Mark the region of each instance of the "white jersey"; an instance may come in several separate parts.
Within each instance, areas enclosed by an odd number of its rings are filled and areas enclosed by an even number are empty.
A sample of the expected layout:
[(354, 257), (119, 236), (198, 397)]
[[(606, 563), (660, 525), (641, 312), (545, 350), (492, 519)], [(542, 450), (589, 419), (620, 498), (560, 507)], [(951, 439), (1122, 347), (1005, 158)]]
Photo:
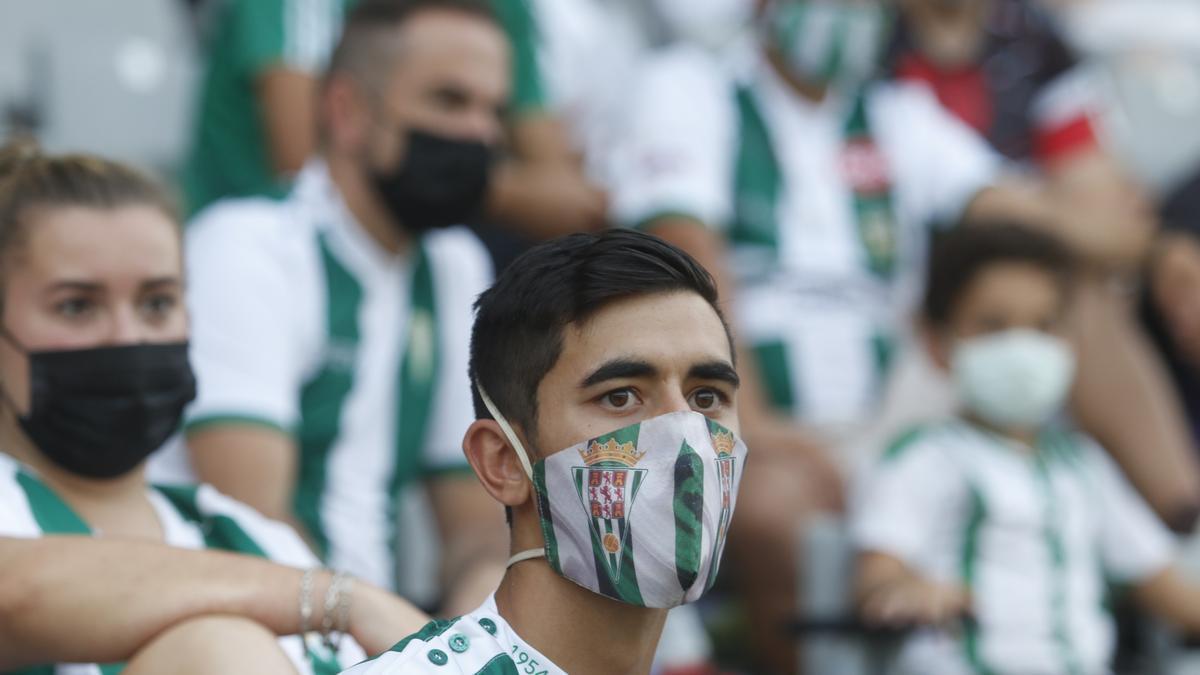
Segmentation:
[(198, 380), (198, 397), (184, 415), (187, 432), (215, 424), (258, 424), (284, 431), (295, 439), (300, 455), (293, 510), (316, 540), (327, 563), (384, 588), (396, 588), (397, 554), (431, 535), (399, 532), (398, 503), (415, 485), (448, 472), (470, 473), (461, 449), (462, 437), (474, 418), (468, 364), (474, 299), (491, 283), (491, 260), (475, 236), (463, 227), (430, 232), (406, 256), (393, 256), (377, 245), (350, 214), (322, 162), (314, 160), (300, 173), (292, 193), (285, 200), (251, 199), (223, 201), (205, 211), (188, 227), (186, 246), (192, 330), (192, 359)]
[(418, 632), (404, 639), (386, 653), (346, 671), (349, 675), (406, 675), (424, 673), (435, 675), (566, 675), (564, 671), (520, 638), (500, 615), (492, 595), (477, 610), (456, 619), (430, 622)]
[(1045, 432), (1034, 450), (958, 420), (914, 431), (894, 444), (856, 495), (851, 532), (857, 549), (893, 555), (931, 581), (965, 584), (971, 594), (977, 626), (967, 626), (960, 640), (929, 630), (910, 640), (901, 654), (902, 672), (938, 674), (988, 672), (1000, 674), (1047, 675), (1070, 672), (1092, 675), (1107, 673), (1114, 646), (1114, 627), (1104, 605), (1107, 582), (1137, 583), (1165, 569), (1172, 563), (1174, 543), (1168, 533), (1102, 450), (1085, 437), (1065, 432)]
[[(752, 45), (730, 50), (721, 61), (698, 48), (678, 47), (645, 64), (631, 94), (631, 122), (615, 155), (611, 192), (618, 221), (641, 228), (664, 216), (685, 216), (724, 232), (731, 242), (733, 270), (740, 285), (734, 320), (742, 336), (754, 346), (773, 402), (807, 422), (832, 425), (859, 422), (873, 404), (894, 335), (914, 301), (930, 223), (955, 223), (976, 193), (992, 181), (1000, 163), (982, 139), (945, 112), (923, 87), (874, 83), (858, 97), (831, 93), (819, 104), (795, 94)], [(871, 269), (871, 253), (880, 240), (894, 255), (894, 273), (885, 278)], [(885, 201), (887, 216), (867, 220), (859, 207), (868, 199)], [(861, 109), (861, 137), (850, 138), (847, 126)]]
[[(164, 543), (176, 547), (196, 550), (214, 548), (264, 557), (281, 564), (304, 569), (318, 566), (319, 562), (296, 533), (289, 526), (266, 518), (249, 507), (220, 493), (209, 485), (195, 486), (166, 486), (147, 489), (147, 496), (156, 513), (164, 534)], [(94, 532), (65, 502), (30, 470), (0, 452), (0, 537), (36, 538), (50, 534), (89, 534)], [(292, 636), (279, 639), (279, 644), (302, 675), (332, 673), (365, 657), (363, 650), (350, 638), (343, 639), (337, 659), (323, 654), (315, 664), (306, 656), (301, 638)], [(59, 664), (51, 671), (57, 675), (114, 675), (120, 671), (120, 665)], [(32, 669), (31, 674), (46, 675), (41, 669)], [(11, 675), (22, 675), (22, 670)]]

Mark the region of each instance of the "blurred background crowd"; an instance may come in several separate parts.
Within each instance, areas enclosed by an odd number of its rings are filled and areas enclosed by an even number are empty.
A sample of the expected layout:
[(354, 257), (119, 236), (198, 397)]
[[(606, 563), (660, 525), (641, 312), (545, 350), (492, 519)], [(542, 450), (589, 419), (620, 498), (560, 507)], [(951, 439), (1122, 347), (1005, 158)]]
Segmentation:
[[(0, 5), (0, 138), (34, 137), (48, 151), (94, 152), (148, 169), (174, 188), (186, 217), (193, 355), (200, 390), (182, 435), (153, 458), (151, 476), (163, 480), (198, 477), (270, 516), (295, 524), (326, 560), (438, 612), (461, 613), (485, 596), (508, 543), (495, 506), (463, 487), (458, 442), (472, 416), (464, 353), (471, 298), (528, 246), (566, 233), (635, 226), (691, 252), (714, 273), (743, 351), (742, 431), (756, 456), (746, 475), (717, 594), (672, 616), (660, 653), (663, 672), (867, 673), (896, 634), (854, 619), (845, 522), (861, 474), (899, 432), (955, 410), (955, 390), (923, 352), (915, 312), (924, 289), (930, 240), (960, 223), (1003, 221), (1054, 234), (1083, 262), (1069, 327), (1080, 362), (1070, 405), (1073, 420), (1104, 447), (1163, 524), (1180, 536), (1184, 564), (1200, 508), (1200, 108), (1200, 4), (1190, 0), (656, 0), (490, 0), (509, 43), (492, 64), (414, 103), (403, 89), (460, 66), (413, 47), (403, 77), (371, 70), (386, 49), (365, 22), (359, 40), (338, 45), (352, 0), (41, 0)], [(388, 142), (378, 129), (398, 126), (432, 171), (471, 171), (473, 147), (487, 148), (487, 189), (465, 213), (422, 212), (409, 220), (461, 219), (475, 233), (435, 234), (424, 251), (439, 289), (422, 296), (420, 264), (414, 278), (373, 256), (390, 243), (354, 200), (363, 187), (350, 167)], [(1118, 603), (1120, 673), (1190, 672), (1188, 643)], [(411, 466), (395, 468), (371, 454), (393, 430), (370, 425), (396, 400), (387, 387), (400, 387), (402, 424), (416, 417)], [(318, 232), (324, 268), (286, 232), (293, 223), (246, 197), (268, 197), (294, 206), (297, 237)], [(366, 107), (337, 85), (339, 72), (379, 97)], [(333, 367), (345, 345), (359, 350), (349, 376)], [(338, 224), (322, 230), (321, 219), (359, 220), (368, 239)], [(365, 487), (354, 476), (389, 473), (390, 483)], [(360, 327), (338, 327), (339, 311), (359, 315)]]

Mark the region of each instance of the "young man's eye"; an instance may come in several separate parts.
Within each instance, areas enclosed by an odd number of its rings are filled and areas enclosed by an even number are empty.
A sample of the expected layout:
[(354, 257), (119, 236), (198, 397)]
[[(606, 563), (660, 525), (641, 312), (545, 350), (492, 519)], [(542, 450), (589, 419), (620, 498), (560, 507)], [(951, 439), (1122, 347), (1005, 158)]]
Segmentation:
[(701, 412), (714, 410), (722, 404), (724, 398), (722, 394), (715, 389), (707, 388), (702, 388), (693, 393), (691, 397), (691, 404), (694, 409)]
[(605, 404), (612, 408), (619, 410), (623, 410), (628, 408), (636, 402), (636, 396), (630, 389), (621, 389), (609, 392), (603, 395), (601, 399)]

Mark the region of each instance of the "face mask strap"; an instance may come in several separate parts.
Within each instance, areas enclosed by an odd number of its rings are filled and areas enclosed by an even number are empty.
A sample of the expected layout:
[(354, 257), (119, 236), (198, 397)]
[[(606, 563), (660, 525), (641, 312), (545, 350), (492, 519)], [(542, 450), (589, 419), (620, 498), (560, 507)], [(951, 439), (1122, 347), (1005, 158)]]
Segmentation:
[(508, 560), (506, 564), (506, 569), (511, 566), (520, 562), (546, 556), (544, 548), (538, 548), (536, 549), (528, 549), (512, 555)]
[(532, 482), (533, 478), (532, 466), (529, 457), (510, 424), (498, 409), (480, 384), (476, 381), (476, 388), (485, 406), (494, 419), (499, 425), (515, 451), (527, 476)]

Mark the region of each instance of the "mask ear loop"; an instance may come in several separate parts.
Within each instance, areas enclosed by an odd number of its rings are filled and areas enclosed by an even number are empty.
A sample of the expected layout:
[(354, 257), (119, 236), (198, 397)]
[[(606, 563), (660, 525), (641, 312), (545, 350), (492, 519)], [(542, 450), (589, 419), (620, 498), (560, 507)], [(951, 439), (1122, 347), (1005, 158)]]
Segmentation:
[[(504, 434), (512, 445), (528, 478), (532, 483), (533, 477), (532, 466), (526, 451), (509, 423), (492, 401), (480, 384), (476, 381), (475, 386), (486, 408), (501, 428)], [(506, 564), (506, 569), (517, 563), (546, 556), (544, 548), (536, 548), (517, 552), (510, 557)]]
[(476, 388), (485, 406), (494, 419), (500, 426), (504, 434), (512, 445), (518, 457), (527, 476), (532, 481), (533, 477), (532, 466), (526, 451), (509, 423), (498, 409), (480, 384), (476, 382)]

